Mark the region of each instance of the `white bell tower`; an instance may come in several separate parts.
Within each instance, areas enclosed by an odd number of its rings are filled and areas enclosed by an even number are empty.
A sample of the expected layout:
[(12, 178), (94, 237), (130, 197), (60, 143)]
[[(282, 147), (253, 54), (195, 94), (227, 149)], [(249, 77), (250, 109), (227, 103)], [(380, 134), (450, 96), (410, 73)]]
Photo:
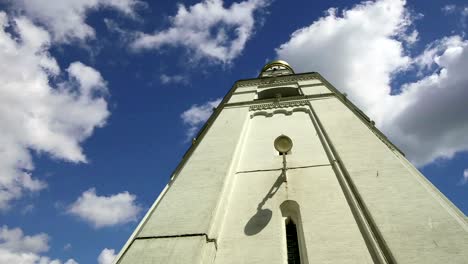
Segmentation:
[(115, 262), (120, 264), (181, 263), (219, 264), (262, 263), (274, 264), (307, 263), (468, 263), (468, 229), (467, 218), (433, 186), (375, 126), (369, 118), (318, 73), (313, 72), (296, 74), (287, 62), (277, 60), (266, 65), (257, 78), (237, 81), (206, 123), (174, 172), (165, 188), (119, 254)]

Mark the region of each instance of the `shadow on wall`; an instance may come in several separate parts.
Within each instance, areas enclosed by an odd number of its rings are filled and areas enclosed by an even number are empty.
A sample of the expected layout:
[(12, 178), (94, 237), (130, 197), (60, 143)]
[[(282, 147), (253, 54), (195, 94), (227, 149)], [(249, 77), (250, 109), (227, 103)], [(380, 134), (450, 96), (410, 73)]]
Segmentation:
[(244, 233), (248, 236), (252, 236), (257, 234), (263, 230), (267, 226), (270, 221), (272, 217), (272, 211), (269, 209), (264, 209), (262, 208), (268, 199), (272, 198), (276, 193), (279, 189), (282, 183), (285, 182), (285, 176), (283, 172), (277, 177), (277, 179), (267, 194), (263, 199), (257, 206), (257, 212), (251, 217), (247, 223), (244, 228)]

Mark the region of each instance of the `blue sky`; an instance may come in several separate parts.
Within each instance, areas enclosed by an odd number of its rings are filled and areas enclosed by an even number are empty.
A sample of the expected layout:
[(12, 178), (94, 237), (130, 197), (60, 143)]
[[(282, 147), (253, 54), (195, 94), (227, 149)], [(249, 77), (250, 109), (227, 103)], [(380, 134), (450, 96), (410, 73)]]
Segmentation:
[(318, 71), (376, 121), (377, 126), (395, 143), (432, 183), (467, 215), (468, 211), (468, 75), (468, 41), (465, 34), (468, 24), (468, 6), (465, 1), (413, 1), (385, 0), (365, 2), (355, 1), (291, 1), (249, 0), (234, 2), (217, 0), (184, 2), (129, 0), (32, 0), (0, 0), (0, 263), (110, 263), (165, 185), (190, 143), (190, 139), (209, 116), (211, 109), (238, 79), (253, 78), (267, 61), (279, 58), (287, 60), (297, 72)]

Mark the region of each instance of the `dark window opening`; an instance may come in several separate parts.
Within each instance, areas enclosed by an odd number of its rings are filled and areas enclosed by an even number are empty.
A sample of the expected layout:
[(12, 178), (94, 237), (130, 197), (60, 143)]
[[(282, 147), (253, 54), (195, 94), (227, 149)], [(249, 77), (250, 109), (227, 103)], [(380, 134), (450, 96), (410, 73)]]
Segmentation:
[(290, 220), (286, 222), (286, 234), (287, 246), (288, 264), (300, 264), (300, 256), (298, 239), (296, 226), (293, 221), (289, 219)]
[(301, 96), (300, 92), (298, 88), (284, 87), (279, 87), (277, 88), (273, 88), (265, 90), (262, 91), (258, 93), (258, 99), (267, 99), (278, 98), (296, 96)]

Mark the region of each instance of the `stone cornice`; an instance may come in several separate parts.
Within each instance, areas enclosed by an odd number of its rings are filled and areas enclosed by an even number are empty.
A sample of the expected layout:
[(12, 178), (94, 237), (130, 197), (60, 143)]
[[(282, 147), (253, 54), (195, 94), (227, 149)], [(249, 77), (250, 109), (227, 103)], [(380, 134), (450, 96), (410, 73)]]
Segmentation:
[(290, 82), (314, 79), (318, 79), (316, 73), (311, 73), (302, 74), (290, 75), (273, 77), (243, 80), (236, 82), (235, 87), (241, 87), (254, 86), (261, 85), (276, 84), (280, 84)]
[[(276, 98), (272, 99), (266, 99), (250, 101), (237, 102), (233, 103), (227, 103), (219, 107), (229, 107), (246, 106), (250, 106), (270, 104), (278, 104), (278, 102)], [(304, 95), (288, 97), (284, 97), (280, 99), (279, 103), (284, 103), (296, 101), (301, 101), (305, 99), (311, 99), (328, 97), (333, 96), (336, 94), (332, 92), (328, 93), (320, 94), (308, 95)]]
[(276, 102), (265, 104), (260, 104), (252, 105), (249, 107), (249, 111), (255, 111), (272, 109), (283, 108), (294, 107), (303, 106), (308, 104), (308, 101), (306, 100), (303, 100), (299, 101), (280, 102)]

